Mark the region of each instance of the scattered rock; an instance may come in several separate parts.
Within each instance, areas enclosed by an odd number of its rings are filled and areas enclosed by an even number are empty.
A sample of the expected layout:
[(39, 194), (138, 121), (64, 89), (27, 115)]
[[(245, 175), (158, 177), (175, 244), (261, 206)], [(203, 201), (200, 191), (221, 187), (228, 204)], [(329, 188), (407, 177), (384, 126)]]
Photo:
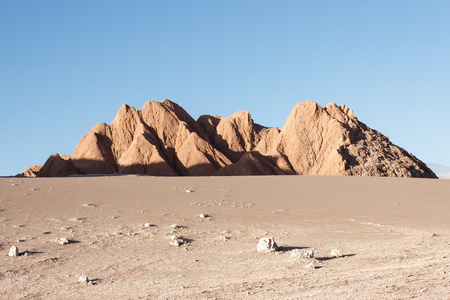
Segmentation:
[(87, 276), (85, 275), (81, 275), (78, 281), (79, 283), (87, 285), (88, 283), (89, 285), (89, 280)]
[(209, 216), (207, 215), (202, 213), (202, 214), (199, 215), (200, 218), (205, 218)]
[(329, 256), (333, 258), (336, 258), (343, 257), (343, 256), (340, 250), (338, 249), (335, 249), (331, 250), (331, 251)]
[(183, 239), (180, 238), (174, 235), (171, 236), (170, 246), (177, 246), (177, 247), (184, 243)]
[(70, 220), (81, 223), (84, 223), (85, 219), (86, 218), (74, 218)]
[(179, 225), (177, 224), (173, 224), (170, 226), (172, 229), (176, 229), (179, 228)]
[(191, 193), (195, 191), (191, 189), (186, 189), (186, 190), (187, 193)]
[(275, 242), (273, 237), (266, 237), (260, 239), (258, 244), (257, 247), (257, 251), (260, 252), (275, 252), (278, 248), (277, 244)]
[(150, 227), (153, 225), (150, 223), (146, 223), (145, 222), (144, 227)]
[(309, 269), (316, 269), (317, 266), (317, 262), (314, 260), (310, 261), (304, 268)]
[(16, 246), (12, 246), (9, 251), (8, 255), (11, 256), (18, 256), (19, 252), (18, 248)]
[(59, 238), (55, 240), (60, 244), (63, 245), (69, 244), (69, 240), (66, 238)]
[(294, 249), (290, 251), (290, 257), (294, 259), (299, 259), (314, 258), (314, 249)]

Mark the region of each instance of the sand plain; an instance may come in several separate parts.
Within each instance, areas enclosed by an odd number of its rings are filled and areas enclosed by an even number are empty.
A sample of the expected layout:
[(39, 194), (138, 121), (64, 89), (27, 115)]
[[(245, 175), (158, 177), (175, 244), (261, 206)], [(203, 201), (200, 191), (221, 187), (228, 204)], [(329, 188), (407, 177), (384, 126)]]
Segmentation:
[[(0, 178), (0, 299), (413, 299), (448, 299), (450, 294), (450, 180), (327, 176), (185, 177), (167, 178), (129, 175), (125, 176), (100, 176), (57, 178)], [(258, 253), (256, 248), (259, 238), (273, 236), (280, 249), (273, 253)], [(314, 249), (316, 269), (305, 268), (311, 260), (292, 257), (296, 249)], [(186, 242), (178, 247), (169, 245), (172, 234)], [(19, 257), (7, 256), (12, 245), (19, 247)], [(344, 257), (334, 258), (328, 255), (332, 249), (339, 249)], [(81, 275), (87, 275), (90, 284), (77, 283)], [(66, 237), (70, 243), (62, 246), (57, 240)]]

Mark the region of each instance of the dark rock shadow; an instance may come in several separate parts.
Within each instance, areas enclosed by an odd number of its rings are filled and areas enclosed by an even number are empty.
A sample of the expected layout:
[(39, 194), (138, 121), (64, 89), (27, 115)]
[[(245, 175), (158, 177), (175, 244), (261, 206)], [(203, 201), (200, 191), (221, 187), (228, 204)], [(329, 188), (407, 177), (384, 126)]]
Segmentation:
[(96, 279), (89, 279), (89, 285), (95, 285), (99, 284), (102, 280), (98, 278), (94, 278)]
[(190, 227), (182, 225), (177, 225), (174, 229), (173, 227), (174, 230), (179, 229), (187, 229)]
[(282, 246), (278, 247), (277, 251), (282, 252), (286, 252), (297, 249), (308, 249), (311, 247), (305, 247), (289, 246)]
[(195, 241), (194, 239), (184, 238), (185, 237), (180, 237), (181, 240), (182, 238), (183, 244), (189, 244)]
[(19, 251), (18, 256), (29, 256), (37, 254), (41, 254), (45, 252), (37, 251), (31, 251), (25, 250), (27, 251), (20, 252)]
[(340, 257), (316, 257), (317, 260), (322, 261), (327, 261), (340, 258), (351, 257), (357, 255), (355, 254), (346, 254), (348, 255), (343, 255)]

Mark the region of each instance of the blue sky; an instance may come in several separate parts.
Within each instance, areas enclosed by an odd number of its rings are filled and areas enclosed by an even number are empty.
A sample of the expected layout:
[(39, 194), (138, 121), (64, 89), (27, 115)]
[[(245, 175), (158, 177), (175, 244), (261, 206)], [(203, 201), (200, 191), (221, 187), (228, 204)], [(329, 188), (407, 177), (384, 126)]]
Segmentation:
[(121, 105), (126, 103), (140, 109), (146, 101), (170, 99), (183, 107), (195, 118), (203, 114), (230, 115), (240, 110), (249, 110), (255, 122), (268, 126), (282, 127), (295, 103), (311, 100), (324, 106), (331, 101), (351, 107), (360, 121), (390, 137), (391, 141), (411, 152), (421, 160), (450, 166), (450, 135), (448, 122), (450, 106), (450, 1), (158, 1), (0, 1), (0, 113), (0, 175), (14, 175), (35, 164), (43, 164), (52, 153), (71, 154), (79, 141), (97, 122), (110, 123)]

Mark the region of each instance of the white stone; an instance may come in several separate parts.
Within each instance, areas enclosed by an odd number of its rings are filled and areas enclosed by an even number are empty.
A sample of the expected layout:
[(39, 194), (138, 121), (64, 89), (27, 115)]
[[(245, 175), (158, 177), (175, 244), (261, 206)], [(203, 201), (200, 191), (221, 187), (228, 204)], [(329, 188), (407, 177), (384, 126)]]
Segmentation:
[(206, 218), (207, 216), (207, 215), (202, 213), (202, 214), (199, 215), (201, 219), (202, 218)]
[(69, 240), (66, 238), (59, 238), (55, 240), (60, 244), (63, 245), (69, 244)]
[(290, 257), (294, 259), (301, 259), (310, 258), (314, 258), (314, 249), (295, 249), (290, 251)]
[(9, 251), (8, 255), (11, 256), (18, 256), (19, 252), (18, 248), (16, 246), (12, 246)]
[(145, 223), (144, 226), (146, 227), (150, 227), (153, 225), (150, 223)]
[(89, 282), (89, 280), (87, 276), (85, 275), (81, 275), (78, 281), (80, 283), (84, 284), (88, 284)]
[(177, 247), (181, 245), (183, 242), (184, 241), (180, 238), (174, 235), (172, 235), (171, 238), (170, 245), (173, 246), (177, 246)]
[(313, 260), (307, 264), (304, 268), (309, 269), (314, 269), (316, 268), (316, 264), (315, 260)]
[(257, 251), (260, 252), (275, 252), (278, 248), (277, 244), (275, 242), (273, 237), (266, 237), (260, 239), (258, 244), (257, 247)]
[(331, 250), (331, 251), (329, 256), (332, 257), (338, 258), (343, 256), (340, 250), (338, 249), (335, 249)]
[(170, 242), (170, 246), (178, 246), (176, 247), (180, 246), (180, 242), (177, 240), (171, 240)]

